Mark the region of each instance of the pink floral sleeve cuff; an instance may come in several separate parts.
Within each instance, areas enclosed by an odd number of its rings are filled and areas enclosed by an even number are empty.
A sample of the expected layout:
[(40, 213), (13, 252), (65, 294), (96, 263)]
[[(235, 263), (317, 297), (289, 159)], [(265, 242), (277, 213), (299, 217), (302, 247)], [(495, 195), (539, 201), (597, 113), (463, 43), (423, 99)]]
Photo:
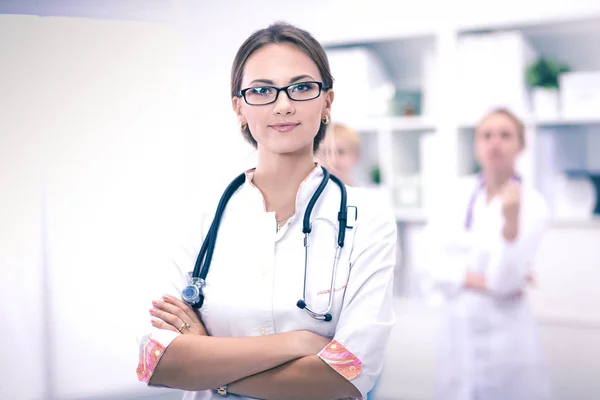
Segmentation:
[(150, 337), (145, 337), (140, 346), (140, 352), (139, 363), (137, 367), (137, 375), (140, 382), (148, 383), (156, 367), (166, 348), (158, 342)]
[(338, 342), (336, 340), (332, 340), (318, 355), (319, 357), (337, 372), (349, 381), (359, 376), (362, 368), (362, 361)]

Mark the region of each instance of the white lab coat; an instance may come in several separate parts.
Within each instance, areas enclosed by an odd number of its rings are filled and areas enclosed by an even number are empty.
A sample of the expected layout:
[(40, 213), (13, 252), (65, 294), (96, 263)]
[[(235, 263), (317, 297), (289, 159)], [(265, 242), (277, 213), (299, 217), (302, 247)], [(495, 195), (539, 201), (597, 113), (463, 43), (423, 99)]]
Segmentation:
[[(464, 227), (469, 201), (478, 184), (477, 177), (462, 178), (456, 185), (449, 186), (443, 203), (431, 210), (429, 227), (428, 258), (425, 270), (425, 292), (429, 300), (442, 307), (438, 355), (437, 400), (539, 400), (549, 398), (549, 387), (536, 333), (536, 325), (526, 297), (516, 298), (510, 296), (526, 286), (526, 277), (530, 270), (535, 253), (548, 221), (549, 209), (543, 198), (530, 185), (522, 185), (522, 202), (518, 240), (508, 244), (502, 237), (501, 229), (503, 222), (501, 203), (498, 197), (487, 203), (485, 191), (479, 190), (473, 209), (472, 227), (469, 231)], [(463, 288), (466, 270), (484, 274), (491, 293), (485, 294)]]
[[(390, 208), (381, 205), (369, 190), (347, 187), (348, 204), (358, 208), (358, 220), (348, 222), (353, 228), (346, 231), (345, 245), (342, 250), (336, 280), (331, 322), (317, 321), (295, 305), (302, 298), (304, 277), (304, 253), (302, 223), (305, 207), (323, 177), (320, 166), (310, 174), (300, 187), (296, 203), (297, 214), (277, 233), (274, 213), (265, 211), (263, 198), (260, 192), (251, 182), (251, 173), (247, 173), (246, 183), (236, 192), (229, 202), (220, 225), (216, 247), (204, 290), (205, 300), (200, 314), (210, 336), (245, 337), (301, 330), (308, 330), (336, 341), (348, 350), (360, 365), (358, 374), (335, 369), (366, 395), (374, 384), (382, 368), (389, 334), (395, 319), (392, 304), (394, 267), (396, 263), (396, 223)], [(331, 180), (313, 210), (307, 273), (307, 305), (317, 311), (326, 309), (337, 240), (340, 190)], [(178, 297), (187, 282), (186, 276), (193, 268), (205, 233), (210, 225), (217, 203), (203, 221), (201, 230), (170, 265), (164, 265), (159, 276), (154, 277), (159, 286), (155, 292), (155, 299), (167, 293)], [(178, 334), (153, 328), (147, 323), (140, 337), (140, 359), (152, 362), (145, 352), (150, 337), (158, 344), (161, 353)], [(186, 392), (184, 399), (208, 399), (221, 397), (210, 391)], [(328, 362), (325, 349), (320, 358)]]

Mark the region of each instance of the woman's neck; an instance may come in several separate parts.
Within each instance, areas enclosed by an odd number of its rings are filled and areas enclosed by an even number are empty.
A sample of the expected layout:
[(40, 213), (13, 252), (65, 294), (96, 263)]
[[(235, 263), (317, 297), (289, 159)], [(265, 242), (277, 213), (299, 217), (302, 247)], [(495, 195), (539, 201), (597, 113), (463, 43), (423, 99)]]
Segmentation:
[(350, 173), (345, 173), (337, 172), (335, 175), (347, 186), (351, 186), (353, 185), (352, 178)]
[(259, 152), (257, 165), (253, 179), (253, 183), (262, 193), (266, 203), (267, 211), (275, 211), (278, 218), (284, 218), (294, 213), (295, 201), (299, 186), (315, 167), (314, 157), (312, 153), (283, 155), (263, 152)]
[(514, 170), (508, 170), (506, 171), (496, 171), (485, 173), (485, 178), (487, 195), (488, 201), (489, 201), (499, 194), (502, 188), (514, 175)]

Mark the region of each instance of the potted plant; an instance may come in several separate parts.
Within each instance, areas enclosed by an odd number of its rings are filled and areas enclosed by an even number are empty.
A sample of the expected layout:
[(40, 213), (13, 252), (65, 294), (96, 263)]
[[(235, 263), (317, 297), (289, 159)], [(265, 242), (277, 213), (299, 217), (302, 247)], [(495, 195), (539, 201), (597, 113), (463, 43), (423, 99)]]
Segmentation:
[(381, 183), (381, 171), (379, 166), (377, 165), (373, 165), (370, 171), (370, 175), (371, 183), (372, 183), (376, 185), (380, 185)]
[(568, 67), (548, 57), (542, 57), (537, 60), (527, 68), (526, 75), (527, 83), (532, 89), (531, 95), (534, 114), (538, 119), (542, 118), (553, 119), (557, 118), (559, 114), (559, 78), (560, 74), (570, 71)]

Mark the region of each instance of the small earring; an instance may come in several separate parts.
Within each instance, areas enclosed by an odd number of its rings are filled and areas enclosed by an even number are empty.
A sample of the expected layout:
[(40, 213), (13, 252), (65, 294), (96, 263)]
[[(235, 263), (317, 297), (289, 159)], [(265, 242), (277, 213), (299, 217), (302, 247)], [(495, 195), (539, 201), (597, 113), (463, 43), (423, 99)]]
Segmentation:
[(247, 123), (242, 123), (241, 126), (241, 130), (244, 131), (247, 129)]
[(327, 125), (329, 122), (329, 118), (330, 117), (326, 116), (322, 119), (322, 124), (325, 125)]

